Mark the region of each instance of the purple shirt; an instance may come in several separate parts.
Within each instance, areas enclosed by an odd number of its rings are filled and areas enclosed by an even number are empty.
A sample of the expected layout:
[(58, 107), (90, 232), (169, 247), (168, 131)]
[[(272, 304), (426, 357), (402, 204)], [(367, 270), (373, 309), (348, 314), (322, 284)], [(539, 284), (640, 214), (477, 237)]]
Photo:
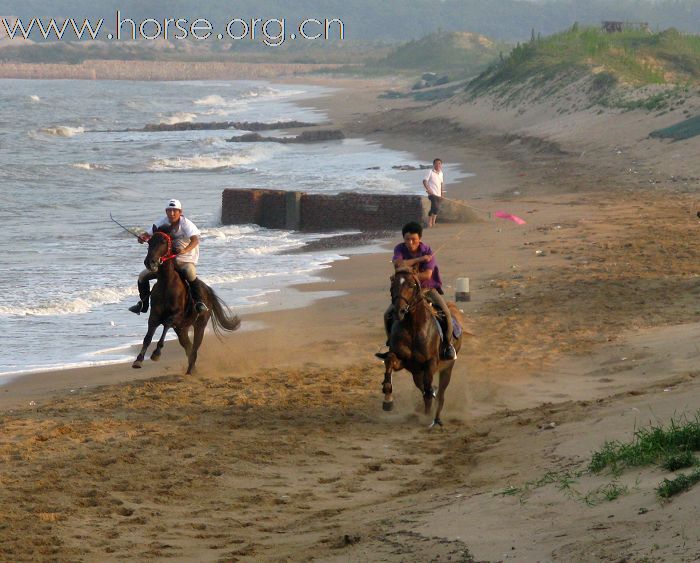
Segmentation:
[[(433, 256), (430, 261), (421, 263), (417, 266), (420, 272), (432, 269), (432, 274), (429, 279), (421, 281), (421, 287), (425, 289), (433, 288), (438, 289), (442, 287), (442, 282), (440, 276), (438, 267)], [(421, 241), (416, 254), (412, 254), (404, 243), (398, 244), (394, 249), (394, 253), (392, 261), (399, 260), (407, 260), (419, 257), (433, 254), (432, 249)]]

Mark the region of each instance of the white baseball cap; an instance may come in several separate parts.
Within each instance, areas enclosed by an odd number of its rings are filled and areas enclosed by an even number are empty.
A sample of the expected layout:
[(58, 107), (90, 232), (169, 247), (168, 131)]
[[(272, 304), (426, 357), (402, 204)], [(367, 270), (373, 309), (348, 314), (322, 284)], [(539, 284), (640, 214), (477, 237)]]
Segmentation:
[(182, 207), (181, 202), (177, 199), (171, 199), (168, 203), (166, 207), (166, 209), (173, 209), (182, 210)]

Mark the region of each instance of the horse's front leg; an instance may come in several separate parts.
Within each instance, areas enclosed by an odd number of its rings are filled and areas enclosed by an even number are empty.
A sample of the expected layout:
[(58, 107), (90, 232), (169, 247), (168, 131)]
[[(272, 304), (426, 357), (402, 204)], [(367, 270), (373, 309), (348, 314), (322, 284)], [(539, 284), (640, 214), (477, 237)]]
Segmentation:
[(436, 367), (433, 362), (430, 362), (427, 367), (423, 371), (422, 391), (423, 393), (425, 411), (423, 412), (427, 415), (431, 413), (432, 401), (435, 396), (435, 392), (432, 385), (434, 372)]
[(393, 391), (392, 380), (392, 375), (393, 371), (398, 371), (402, 367), (400, 362), (393, 353), (389, 353), (387, 357), (384, 359), (385, 371), (384, 380), (382, 386), (382, 392), (384, 393), (383, 410), (386, 411), (393, 411), (393, 399), (392, 395)]
[(163, 326), (163, 330), (160, 338), (157, 344), (156, 348), (151, 355), (150, 359), (153, 361), (157, 361), (160, 359), (166, 335), (172, 324), (172, 320), (166, 320)]
[(439, 373), (439, 385), (437, 393), (437, 404), (435, 416), (432, 425), (431, 423), (431, 428), (436, 425), (443, 426), (443, 424), (440, 418), (441, 411), (443, 407), (445, 398), (445, 392), (450, 382), (452, 370), (454, 365), (454, 361)]
[(142, 348), (136, 359), (132, 365), (132, 368), (141, 368), (144, 358), (146, 351), (152, 340), (154, 334), (157, 328), (160, 323), (153, 317), (149, 317), (148, 325), (148, 329), (146, 334), (144, 338)]

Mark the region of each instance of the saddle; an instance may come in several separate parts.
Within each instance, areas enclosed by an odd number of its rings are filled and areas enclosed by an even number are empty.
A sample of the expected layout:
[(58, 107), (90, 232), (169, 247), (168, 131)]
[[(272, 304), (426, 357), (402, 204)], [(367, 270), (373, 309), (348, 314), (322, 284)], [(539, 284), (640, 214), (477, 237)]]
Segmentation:
[(192, 287), (190, 283), (182, 273), (178, 271), (180, 278), (185, 286), (187, 293), (188, 297), (186, 306), (186, 310), (189, 312), (194, 306), (195, 302), (195, 297), (192, 291)]
[[(440, 336), (441, 342), (445, 343), (445, 332), (447, 328), (446, 320), (444, 312), (428, 299), (429, 304), (430, 303), (433, 314)], [(453, 334), (453, 338), (458, 339), (462, 333), (462, 328), (457, 319), (453, 314), (452, 316)]]

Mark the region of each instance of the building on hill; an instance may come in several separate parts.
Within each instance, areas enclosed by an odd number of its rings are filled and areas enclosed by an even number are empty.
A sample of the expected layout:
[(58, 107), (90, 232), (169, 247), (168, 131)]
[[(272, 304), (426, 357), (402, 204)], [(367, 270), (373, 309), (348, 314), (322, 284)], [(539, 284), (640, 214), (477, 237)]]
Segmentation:
[(625, 30), (641, 30), (650, 32), (650, 30), (648, 22), (634, 22), (612, 21), (602, 21), (602, 30), (608, 33), (612, 33), (621, 32)]

